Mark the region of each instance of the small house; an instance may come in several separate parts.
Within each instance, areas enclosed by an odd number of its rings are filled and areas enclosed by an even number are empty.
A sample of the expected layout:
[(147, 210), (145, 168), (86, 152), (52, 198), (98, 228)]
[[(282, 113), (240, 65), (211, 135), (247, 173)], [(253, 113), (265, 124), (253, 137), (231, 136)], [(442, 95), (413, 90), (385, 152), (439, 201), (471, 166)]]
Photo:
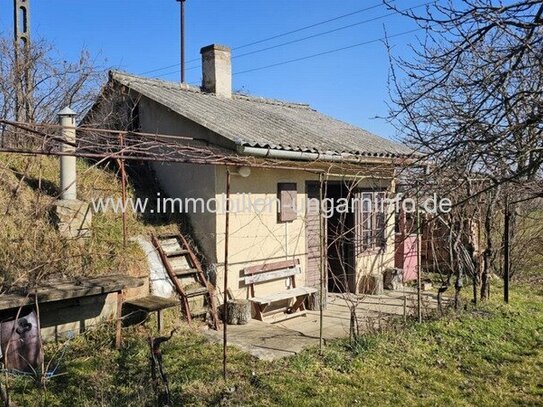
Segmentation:
[[(323, 114), (305, 104), (275, 100), (233, 92), (230, 48), (212, 44), (202, 49), (202, 87), (147, 78), (112, 70), (105, 93), (121, 96), (123, 103), (115, 103), (115, 110), (129, 112), (131, 128), (143, 133), (167, 135), (182, 145), (204, 146), (225, 160), (182, 162), (151, 161), (149, 165), (162, 191), (171, 199), (168, 203), (188, 203), (194, 207), (186, 209), (192, 236), (202, 250), (212, 282), (218, 287), (224, 286), (225, 243), (228, 239), (228, 289), (234, 298), (245, 298), (250, 295), (243, 275), (248, 268), (286, 260), (294, 261), (300, 268), (295, 283), (308, 287), (324, 287), (329, 291), (358, 293), (365, 290), (369, 276), (381, 280), (384, 269), (394, 266), (394, 223), (393, 208), (386, 205), (368, 205), (369, 201), (381, 203), (395, 191), (395, 166), (412, 152), (402, 145)], [(259, 294), (271, 293), (291, 285), (290, 279), (284, 278), (259, 285)], [(227, 240), (226, 235), (227, 217), (224, 210), (210, 210), (205, 204), (213, 201), (218, 207), (228, 193), (231, 200)], [(246, 211), (231, 207), (241, 203)], [(319, 210), (310, 207), (316, 202)]]

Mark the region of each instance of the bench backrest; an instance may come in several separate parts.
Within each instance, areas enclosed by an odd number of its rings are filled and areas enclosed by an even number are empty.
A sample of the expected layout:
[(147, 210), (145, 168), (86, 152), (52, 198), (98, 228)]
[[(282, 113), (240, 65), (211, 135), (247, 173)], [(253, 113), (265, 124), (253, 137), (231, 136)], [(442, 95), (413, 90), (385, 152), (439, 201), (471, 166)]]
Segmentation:
[(244, 274), (243, 279), (246, 285), (253, 287), (254, 284), (269, 281), (290, 277), (292, 281), (292, 286), (295, 287), (295, 275), (300, 274), (301, 270), (299, 263), (299, 259), (295, 259), (293, 260), (288, 260), (248, 267), (243, 270)]

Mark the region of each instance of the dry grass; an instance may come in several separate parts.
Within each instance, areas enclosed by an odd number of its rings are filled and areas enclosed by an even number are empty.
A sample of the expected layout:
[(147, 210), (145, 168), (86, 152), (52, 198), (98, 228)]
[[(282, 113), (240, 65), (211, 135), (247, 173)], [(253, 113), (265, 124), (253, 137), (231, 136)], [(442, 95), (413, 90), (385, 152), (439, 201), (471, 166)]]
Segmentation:
[[(31, 156), (24, 156), (12, 154), (0, 154), (0, 214), (1, 218), (0, 239), (0, 283), (5, 289), (24, 285), (52, 277), (85, 277), (116, 273), (123, 273), (133, 275), (141, 275), (147, 272), (147, 264), (143, 253), (135, 243), (130, 242), (127, 248), (123, 247), (122, 221), (121, 215), (111, 212), (93, 214), (92, 237), (85, 239), (71, 239), (61, 237), (53, 224), (51, 216), (53, 205), (59, 194), (59, 159), (55, 157)], [(78, 198), (87, 202), (100, 197), (120, 197), (121, 185), (114, 168), (99, 167), (79, 159), (77, 164), (78, 178)], [(134, 213), (127, 213), (129, 236), (148, 233), (153, 227), (146, 225)], [(133, 196), (133, 190), (129, 189), (129, 195)]]

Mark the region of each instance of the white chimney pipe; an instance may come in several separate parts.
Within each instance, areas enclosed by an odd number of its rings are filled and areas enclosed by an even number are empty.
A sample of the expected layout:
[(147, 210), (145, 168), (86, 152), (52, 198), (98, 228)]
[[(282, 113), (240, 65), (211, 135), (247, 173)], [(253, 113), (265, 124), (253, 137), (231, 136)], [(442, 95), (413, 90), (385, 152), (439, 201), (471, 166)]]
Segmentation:
[(202, 87), (205, 92), (213, 93), (221, 97), (232, 98), (232, 80), (231, 57), (231, 52), (230, 48), (221, 45), (213, 44), (201, 49), (202, 61), (202, 72), (203, 80)]
[[(76, 157), (63, 155), (60, 159), (60, 184), (61, 194), (60, 199), (65, 200), (77, 200), (76, 179)], [(61, 152), (74, 152), (76, 148), (72, 145), (76, 142), (75, 118), (76, 114), (71, 108), (67, 106), (59, 112), (59, 122), (62, 127), (62, 138), (67, 142), (73, 144), (61, 144)]]

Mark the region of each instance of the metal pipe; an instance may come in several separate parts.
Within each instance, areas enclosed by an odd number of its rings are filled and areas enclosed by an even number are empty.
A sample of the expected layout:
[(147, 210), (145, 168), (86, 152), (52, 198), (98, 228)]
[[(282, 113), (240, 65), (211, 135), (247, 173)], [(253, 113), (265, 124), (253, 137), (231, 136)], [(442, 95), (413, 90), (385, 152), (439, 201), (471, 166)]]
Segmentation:
[(337, 155), (331, 154), (296, 151), (282, 150), (268, 148), (252, 147), (238, 145), (237, 150), (241, 154), (261, 157), (293, 160), (316, 161), (348, 162), (351, 163), (374, 163), (381, 164), (385, 162), (392, 162), (394, 157), (357, 157), (353, 155), (345, 155), (347, 154)]
[(319, 266), (320, 273), (319, 305), (319, 353), (322, 354), (323, 350), (323, 316), (324, 308), (325, 270), (324, 272), (325, 262), (324, 258), (325, 252), (324, 247), (325, 241), (324, 232), (324, 219), (322, 211), (322, 203), (324, 198), (323, 193), (323, 176), (322, 172), (319, 176)]
[[(126, 208), (127, 194), (127, 184), (125, 164), (125, 159), (119, 159), (118, 163), (121, 175), (121, 184), (122, 202), (123, 208)], [(127, 226), (126, 211), (127, 210), (123, 209), (122, 214), (123, 239), (123, 247), (127, 248)], [(119, 137), (119, 141), (121, 153), (121, 155), (124, 148), (124, 135), (120, 133)]]
[(181, 61), (180, 59), (181, 66), (180, 64), (181, 72), (181, 82), (184, 83), (186, 82), (185, 77), (185, 0), (178, 0), (180, 3), (180, 55)]
[[(76, 160), (75, 156), (64, 155), (60, 159), (60, 186), (61, 192), (60, 199), (65, 200), (77, 200), (76, 179)], [(58, 113), (60, 125), (62, 126), (62, 139), (68, 143), (61, 143), (61, 151), (65, 153), (74, 153), (75, 151), (76, 132), (75, 127), (75, 117), (76, 113), (67, 106)]]
[(230, 171), (227, 167), (226, 174), (226, 199), (225, 228), (224, 271), (223, 301), (223, 378), (226, 382), (227, 376), (227, 332), (228, 310), (227, 302), (228, 300), (227, 296), (228, 290), (228, 261), (229, 231), (230, 197), (230, 192), (231, 176)]

